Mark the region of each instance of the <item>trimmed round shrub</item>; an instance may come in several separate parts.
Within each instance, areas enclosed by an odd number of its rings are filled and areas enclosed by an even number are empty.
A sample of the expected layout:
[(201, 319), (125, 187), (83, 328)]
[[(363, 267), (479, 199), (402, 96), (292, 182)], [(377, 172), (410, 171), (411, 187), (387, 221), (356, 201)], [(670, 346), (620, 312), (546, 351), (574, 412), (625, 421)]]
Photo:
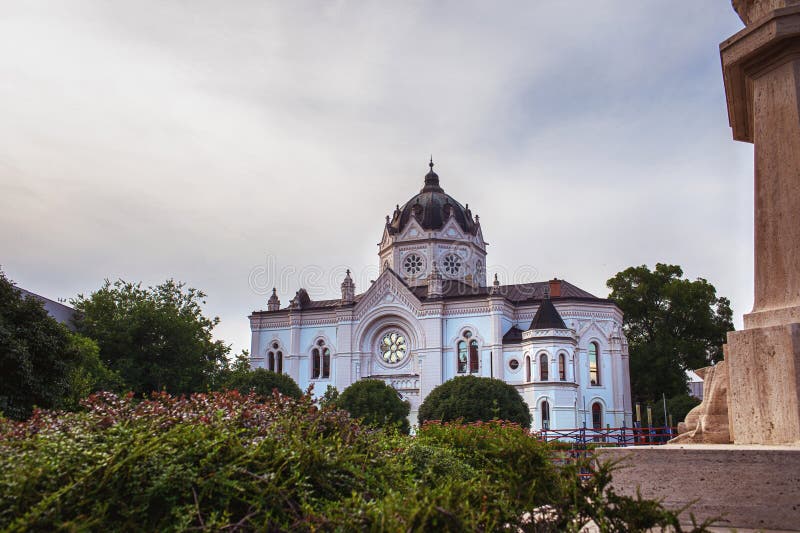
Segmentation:
[(388, 428), (392, 427), (397, 428), (403, 433), (408, 433), (410, 428), (408, 418), (410, 410), (409, 404), (401, 399), (395, 389), (380, 380), (368, 379), (355, 382), (345, 389), (335, 402), (336, 406), (347, 411), (354, 418), (362, 419), (364, 424)]
[(499, 419), (514, 422), (525, 428), (530, 428), (531, 416), (527, 405), (514, 387), (498, 379), (470, 376), (465, 376), (452, 379), (435, 388), (426, 398), (420, 407), (418, 417), (420, 425), (427, 421), (437, 420), (444, 422), (455, 421), (460, 419), (466, 422), (487, 421)]
[(224, 388), (230, 390), (237, 390), (243, 394), (253, 392), (261, 396), (272, 396), (273, 390), (277, 389), (280, 394), (294, 398), (300, 398), (302, 395), (302, 391), (295, 381), (289, 375), (276, 373), (268, 370), (260, 368), (246, 372), (233, 374), (224, 384)]

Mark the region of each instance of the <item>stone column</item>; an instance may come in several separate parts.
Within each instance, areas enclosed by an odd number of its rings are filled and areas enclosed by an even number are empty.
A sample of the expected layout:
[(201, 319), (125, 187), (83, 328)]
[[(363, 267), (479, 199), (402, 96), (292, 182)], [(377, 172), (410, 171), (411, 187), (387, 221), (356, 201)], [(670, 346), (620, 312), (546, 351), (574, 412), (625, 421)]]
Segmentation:
[(752, 312), (744, 316), (745, 330), (729, 333), (726, 354), (729, 377), (728, 407), (731, 432), (736, 443), (773, 444), (800, 442), (800, 0), (733, 0), (733, 5), (747, 27), (720, 45), (730, 124), (734, 139), (755, 144), (755, 303)]

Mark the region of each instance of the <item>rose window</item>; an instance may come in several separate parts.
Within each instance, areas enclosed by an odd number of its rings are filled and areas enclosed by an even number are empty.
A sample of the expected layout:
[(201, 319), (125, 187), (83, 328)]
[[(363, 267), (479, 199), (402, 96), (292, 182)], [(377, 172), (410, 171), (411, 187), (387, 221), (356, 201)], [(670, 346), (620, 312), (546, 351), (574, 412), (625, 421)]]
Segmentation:
[(418, 254), (412, 253), (407, 256), (404, 261), (404, 270), (409, 276), (414, 277), (420, 273), (423, 269), (423, 260)]
[(385, 334), (380, 341), (380, 353), (384, 362), (392, 364), (398, 363), (405, 359), (407, 352), (407, 345), (405, 337), (401, 334), (393, 331)]
[(446, 274), (452, 276), (458, 275), (461, 269), (462, 264), (461, 259), (458, 255), (454, 254), (449, 254), (444, 257), (443, 263), (443, 267)]

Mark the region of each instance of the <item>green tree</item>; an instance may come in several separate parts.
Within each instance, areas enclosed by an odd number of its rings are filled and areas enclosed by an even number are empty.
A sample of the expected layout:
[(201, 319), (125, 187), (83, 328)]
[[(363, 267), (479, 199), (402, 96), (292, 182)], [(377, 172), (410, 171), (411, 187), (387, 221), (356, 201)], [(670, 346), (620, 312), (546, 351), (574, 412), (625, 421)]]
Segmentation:
[(80, 295), (72, 302), (79, 314), (76, 323), (78, 332), (95, 340), (99, 347), (101, 360), (111, 369), (118, 372), (127, 387), (138, 393), (166, 390), (173, 393), (184, 393), (206, 390), (213, 385), (215, 378), (226, 365), (230, 348), (221, 341), (213, 340), (212, 331), (220, 319), (205, 317), (200, 306), (205, 304), (205, 293), (171, 280), (155, 287), (142, 288), (141, 283), (131, 283), (120, 280), (112, 284), (107, 279), (102, 288), (87, 297)]
[(410, 428), (408, 418), (410, 407), (408, 403), (400, 398), (396, 390), (381, 380), (366, 379), (355, 382), (345, 389), (334, 402), (336, 406), (349, 412), (352, 418), (362, 419), (365, 424), (374, 426), (387, 427), (396, 427), (403, 433), (408, 433)]
[(261, 368), (256, 369), (236, 372), (232, 372), (224, 382), (222, 388), (229, 390), (237, 390), (244, 394), (254, 391), (257, 395), (268, 397), (272, 396), (273, 390), (277, 390), (281, 394), (295, 398), (300, 398), (302, 395), (302, 391), (294, 380), (289, 376), (285, 374), (280, 374)]
[(45, 408), (61, 407), (70, 389), (69, 375), (78, 357), (77, 351), (71, 349), (69, 330), (50, 317), (39, 300), (23, 296), (0, 270), (0, 412), (11, 418), (22, 419), (29, 416), (34, 406)]
[(92, 393), (100, 391), (109, 391), (118, 392), (124, 389), (124, 384), (118, 373), (111, 370), (105, 366), (100, 358), (100, 349), (95, 341), (80, 334), (69, 332), (69, 347), (77, 356), (67, 376), (69, 384), (67, 395), (64, 400), (64, 407), (73, 410), (78, 408), (80, 401)]
[(686, 394), (687, 390), (685, 370), (705, 367), (722, 359), (722, 345), (725, 341), (727, 332), (733, 330), (732, 313), (729, 300), (723, 297), (717, 297), (715, 287), (702, 278), (693, 281), (683, 278), (681, 266), (658, 263), (652, 272), (646, 265), (625, 269), (606, 282), (611, 291), (609, 297), (619, 306), (624, 315), (624, 330), (629, 343), (632, 396), (635, 402), (656, 402), (664, 392), (668, 398)]
[(465, 376), (452, 379), (433, 389), (420, 406), (418, 417), (420, 425), (429, 420), (436, 420), (447, 422), (462, 419), (466, 422), (487, 421), (495, 419), (506, 420), (520, 424), (523, 428), (529, 428), (531, 423), (531, 415), (527, 405), (514, 387), (498, 379), (470, 376)]

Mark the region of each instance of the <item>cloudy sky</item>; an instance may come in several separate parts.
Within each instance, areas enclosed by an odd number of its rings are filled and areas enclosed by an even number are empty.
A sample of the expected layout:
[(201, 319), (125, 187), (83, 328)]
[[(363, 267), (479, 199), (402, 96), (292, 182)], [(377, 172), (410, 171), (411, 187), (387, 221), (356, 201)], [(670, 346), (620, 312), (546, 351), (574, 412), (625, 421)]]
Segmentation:
[(52, 298), (68, 298), (97, 289), (105, 277), (156, 283), (172, 277), (208, 292), (207, 312), (223, 319), (216, 333), (238, 349), (249, 346), (248, 313), (266, 306), (266, 292), (275, 284), (285, 305), (300, 283), (309, 287), (313, 298), (335, 297), (344, 267), (351, 267), (362, 290), (377, 271), (377, 245), (386, 215), (420, 189), (431, 152), (444, 189), (479, 215), (489, 247), (488, 268), (507, 282), (564, 278), (599, 296), (607, 296), (605, 281), (626, 266), (667, 262), (683, 265), (687, 277), (705, 277), (733, 302), (738, 326), (752, 304), (752, 146), (732, 141), (725, 106), (717, 44), (743, 27), (727, 0), (647, 0), (478, 2), (202, 1), (0, 1), (0, 266), (18, 285)]

